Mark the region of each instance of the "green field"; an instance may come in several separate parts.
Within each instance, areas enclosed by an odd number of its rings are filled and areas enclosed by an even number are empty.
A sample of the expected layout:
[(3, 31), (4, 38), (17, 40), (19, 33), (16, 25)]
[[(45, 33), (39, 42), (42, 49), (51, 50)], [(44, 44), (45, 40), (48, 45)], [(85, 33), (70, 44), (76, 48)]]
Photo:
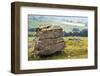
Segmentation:
[(35, 57), (33, 56), (34, 44), (34, 39), (35, 37), (34, 36), (30, 36), (29, 38), (28, 36), (28, 60), (45, 60), (60, 59), (78, 59), (87, 58), (88, 56), (88, 48), (87, 50), (88, 44), (87, 45), (88, 40), (87, 39), (89, 38), (85, 37), (76, 37), (80, 40), (76, 41), (78, 40), (74, 40), (73, 41), (74, 37), (64, 37), (65, 43), (65, 47), (63, 51), (64, 52), (54, 54), (54, 55), (49, 56), (45, 57)]

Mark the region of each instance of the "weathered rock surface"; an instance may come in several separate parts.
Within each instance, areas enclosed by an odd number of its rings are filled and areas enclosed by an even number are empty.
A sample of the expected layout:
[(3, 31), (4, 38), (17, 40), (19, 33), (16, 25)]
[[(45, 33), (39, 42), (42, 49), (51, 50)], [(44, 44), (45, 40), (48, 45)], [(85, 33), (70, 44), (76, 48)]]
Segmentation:
[(35, 43), (35, 47), (34, 51), (35, 49), (35, 54), (39, 56), (44, 56), (51, 55), (59, 51), (63, 51), (63, 49), (65, 45), (63, 37), (63, 31), (61, 27), (59, 26), (42, 26), (38, 28), (37, 27), (36, 36)]

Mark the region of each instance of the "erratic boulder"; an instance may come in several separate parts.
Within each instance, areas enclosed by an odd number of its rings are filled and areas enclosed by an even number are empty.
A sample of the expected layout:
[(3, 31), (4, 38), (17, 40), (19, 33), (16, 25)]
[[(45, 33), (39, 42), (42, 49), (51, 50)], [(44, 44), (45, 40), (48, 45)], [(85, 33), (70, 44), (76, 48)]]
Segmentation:
[(59, 26), (42, 26), (38, 27), (36, 31), (35, 46), (34, 45), (35, 54), (39, 56), (46, 56), (51, 55), (57, 52), (62, 51), (63, 51), (65, 45), (63, 37), (63, 29)]

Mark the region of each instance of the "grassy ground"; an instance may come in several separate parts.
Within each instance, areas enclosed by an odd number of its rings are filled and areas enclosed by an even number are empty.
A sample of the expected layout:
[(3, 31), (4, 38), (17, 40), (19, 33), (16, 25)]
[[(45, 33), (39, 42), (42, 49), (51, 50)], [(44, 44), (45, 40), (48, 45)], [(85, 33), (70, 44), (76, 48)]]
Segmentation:
[(81, 58), (87, 58), (88, 52), (88, 48), (87, 50), (88, 44), (87, 45), (88, 40), (87, 42), (87, 37), (78, 37), (79, 40), (77, 41), (78, 40), (73, 40), (74, 37), (64, 37), (65, 43), (65, 47), (63, 51), (64, 52), (58, 53), (57, 53), (53, 55), (46, 57), (41, 57), (35, 58), (32, 54), (33, 49), (34, 51), (34, 41), (33, 43), (34, 37), (29, 37), (28, 40), (28, 60), (44, 60), (59, 59), (81, 59), (79, 58), (83, 59)]

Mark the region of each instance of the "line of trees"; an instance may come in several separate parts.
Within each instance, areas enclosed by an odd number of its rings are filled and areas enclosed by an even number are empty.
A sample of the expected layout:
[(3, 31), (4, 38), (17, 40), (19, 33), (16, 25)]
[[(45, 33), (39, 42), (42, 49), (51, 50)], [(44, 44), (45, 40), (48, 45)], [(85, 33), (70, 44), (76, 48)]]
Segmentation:
[[(73, 28), (71, 32), (65, 32), (64, 30), (63, 34), (64, 32), (64, 36), (76, 36), (87, 37), (88, 35), (88, 29), (85, 29), (81, 30), (78, 28)], [(30, 32), (36, 32), (36, 28), (31, 28), (27, 30)], [(29, 34), (29, 36), (34, 36), (30, 34)]]
[(84, 29), (80, 31), (78, 28), (74, 28), (73, 27), (72, 32), (68, 32), (68, 33), (64, 31), (64, 36), (76, 36), (87, 37), (88, 35), (88, 29)]

